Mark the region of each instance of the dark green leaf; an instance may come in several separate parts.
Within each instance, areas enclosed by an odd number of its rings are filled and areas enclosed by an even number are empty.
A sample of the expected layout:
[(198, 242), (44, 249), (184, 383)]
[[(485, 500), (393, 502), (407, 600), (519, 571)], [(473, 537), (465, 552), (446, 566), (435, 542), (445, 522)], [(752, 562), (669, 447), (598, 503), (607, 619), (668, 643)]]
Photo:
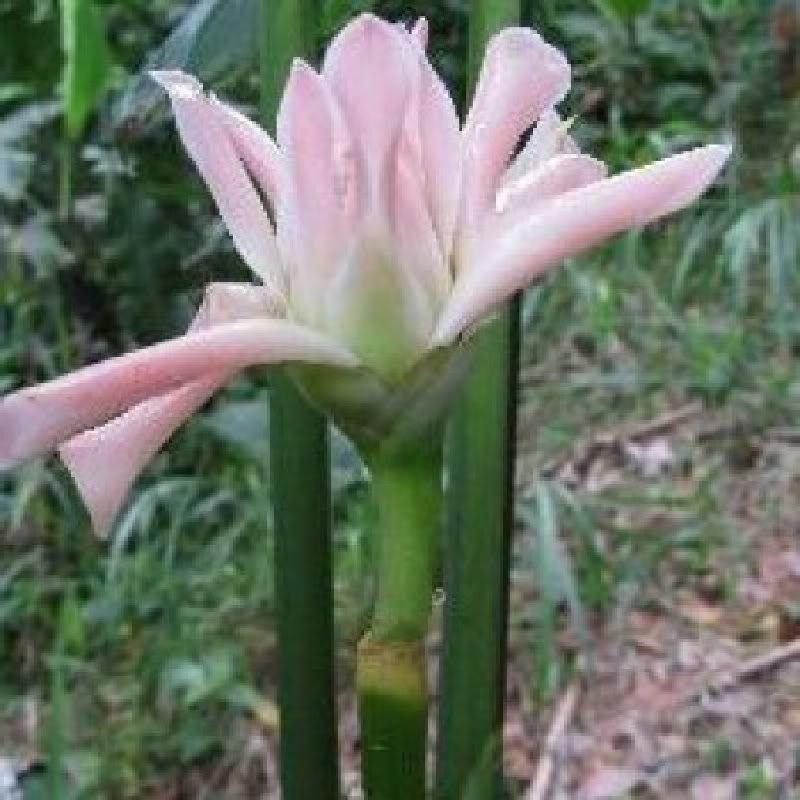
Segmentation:
[(13, 202), (21, 199), (28, 184), (35, 159), (34, 154), (24, 146), (24, 142), (34, 131), (37, 127), (51, 120), (59, 112), (59, 106), (54, 103), (29, 103), (0, 121), (0, 198)]
[(163, 100), (163, 91), (149, 78), (148, 71), (154, 69), (180, 69), (191, 73), (204, 81), (211, 82), (254, 63), (257, 54), (259, 14), (259, 0), (202, 0), (191, 8), (163, 43), (148, 58), (145, 68), (132, 79), (115, 109), (114, 120), (117, 126), (139, 123), (150, 118), (154, 110)]

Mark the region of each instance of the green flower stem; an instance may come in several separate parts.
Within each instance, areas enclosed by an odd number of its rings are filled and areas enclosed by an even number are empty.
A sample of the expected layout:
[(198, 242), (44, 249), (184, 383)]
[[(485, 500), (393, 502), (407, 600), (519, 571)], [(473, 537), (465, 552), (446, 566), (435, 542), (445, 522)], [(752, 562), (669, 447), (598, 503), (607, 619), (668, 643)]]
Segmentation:
[(359, 645), (357, 657), (357, 676), (362, 748), (362, 774), (368, 800), (424, 800), (426, 793), (426, 743), (428, 708), (424, 641), (430, 618), (436, 555), (442, 517), (442, 473), (441, 436), (437, 434), (434, 442), (393, 452), (368, 455), (367, 460), (371, 473), (373, 495), (378, 511), (379, 533), (376, 597), (372, 627)]
[[(281, 794), (284, 800), (334, 800), (340, 797), (337, 752), (336, 697), (334, 677), (333, 613), (328, 430), (326, 420), (309, 406), (285, 374), (276, 374), (271, 387), (271, 466), (276, 544), (276, 593), (278, 617), (278, 693), (280, 713), (280, 762)], [(283, 88), (293, 56), (313, 56), (320, 9), (316, 0), (261, 0), (261, 115), (267, 127), (273, 128)]]
[(427, 699), (424, 647), (422, 640), (414, 642), (374, 642), (368, 633), (358, 646), (357, 678), (362, 756), (362, 775), (367, 800), (423, 800), (426, 796), (426, 769)]

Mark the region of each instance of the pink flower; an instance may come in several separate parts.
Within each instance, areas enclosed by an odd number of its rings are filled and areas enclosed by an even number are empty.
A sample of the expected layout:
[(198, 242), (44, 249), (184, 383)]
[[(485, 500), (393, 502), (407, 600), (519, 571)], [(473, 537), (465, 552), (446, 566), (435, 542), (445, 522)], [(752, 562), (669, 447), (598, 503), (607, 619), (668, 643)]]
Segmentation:
[[(691, 203), (711, 184), (730, 154), (729, 146), (707, 146), (607, 179), (603, 164), (580, 153), (554, 109), (570, 87), (570, 67), (562, 55), (529, 29), (509, 28), (490, 41), (472, 108), (461, 127), (450, 96), (425, 55), (426, 25), (422, 19), (411, 32), (366, 14), (351, 22), (331, 43), (320, 72), (298, 60), (293, 65), (280, 108), (277, 140), (181, 72), (158, 72), (153, 77), (168, 91), (182, 141), (208, 186), (239, 253), (260, 280), (252, 285), (213, 284), (188, 334), (0, 399), (0, 462), (10, 463), (58, 449), (87, 503), (98, 531), (107, 532), (136, 475), (182, 422), (234, 373), (249, 365), (294, 361), (334, 367), (335, 389), (316, 398), (338, 412), (348, 404), (347, 382), (351, 379), (361, 415), (372, 397), (403, 399), (419, 382), (420, 365), (443, 366), (438, 354), (458, 353), (472, 328), (511, 295), (555, 265), (619, 231), (649, 222)], [(514, 155), (528, 130), (527, 144)]]

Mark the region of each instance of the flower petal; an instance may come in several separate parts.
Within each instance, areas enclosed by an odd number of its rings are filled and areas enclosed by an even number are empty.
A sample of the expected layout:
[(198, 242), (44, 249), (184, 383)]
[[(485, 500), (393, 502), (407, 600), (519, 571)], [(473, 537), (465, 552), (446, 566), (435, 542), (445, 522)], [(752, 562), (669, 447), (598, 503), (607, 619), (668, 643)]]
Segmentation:
[(495, 210), (498, 216), (497, 223), (506, 226), (513, 223), (522, 214), (528, 215), (537, 206), (570, 190), (586, 186), (604, 178), (606, 174), (606, 168), (602, 161), (583, 155), (564, 154), (552, 158), (523, 176), (501, 188), (496, 197)]
[(427, 206), (422, 181), (424, 177), (410, 156), (398, 160), (395, 182), (395, 197), (391, 214), (394, 259), (391, 265), (387, 264), (387, 268), (397, 269), (413, 275), (426, 294), (434, 314), (438, 313), (451, 289), (452, 283), (448, 265)]
[(202, 87), (194, 78), (179, 71), (155, 71), (150, 74), (167, 92), (170, 98), (181, 140), (209, 188), (237, 249), (246, 263), (269, 285), (280, 281), (279, 263), (271, 221), (251, 180), (240, 160), (239, 155), (218, 112), (203, 92)]
[(398, 262), (394, 254), (383, 239), (375, 240), (366, 237), (361, 239), (351, 261), (339, 273), (330, 286), (326, 308), (325, 329), (331, 331), (336, 340), (345, 342), (361, 361), (385, 381), (391, 383), (398, 381), (425, 351), (440, 306), (432, 302), (429, 291), (421, 283), (418, 272)]
[(335, 95), (354, 138), (360, 167), (363, 171), (369, 209), (383, 214), (393, 195), (393, 165), (414, 77), (414, 53), (407, 34), (371, 14), (362, 14), (346, 26), (332, 42), (326, 53), (322, 74)]
[(351, 240), (360, 208), (361, 197), (358, 190), (352, 143), (340, 110), (327, 85), (313, 69), (302, 61), (295, 60), (281, 104), (278, 120), (278, 140), (287, 162), (286, 192), (279, 209), (278, 227), (281, 250), (290, 278), (292, 308), (303, 321), (316, 324), (323, 302), (327, 280), (339, 265)]
[(468, 265), (462, 272), (434, 333), (433, 345), (443, 345), (452, 342), (459, 333), (496, 307), (514, 292), (524, 287), (549, 268), (618, 232), (650, 222), (683, 207), (697, 198), (715, 178), (730, 155), (731, 147), (712, 145), (687, 152), (569, 192), (536, 209), (529, 220), (513, 226), (483, 251), (484, 259)]
[(424, 17), (419, 17), (414, 24), (410, 32), (412, 37), (424, 52), (427, 48), (429, 37), (429, 25), (428, 20)]
[(513, 160), (503, 176), (500, 186), (505, 186), (523, 177), (558, 155), (565, 154), (580, 155), (580, 149), (569, 134), (571, 123), (564, 120), (552, 109), (543, 113), (532, 130), (524, 147)]
[(438, 235), (444, 258), (448, 261), (452, 249), (462, 178), (462, 151), (458, 117), (450, 94), (424, 54), (420, 54), (420, 69), (418, 89), (415, 94), (414, 105), (419, 135), (422, 166), (425, 182), (425, 189), (434, 226)]
[(189, 332), (196, 332), (226, 323), (250, 319), (277, 318), (283, 317), (286, 311), (282, 297), (274, 293), (267, 287), (247, 283), (227, 282), (212, 282), (206, 286), (201, 304), (189, 328)]
[(59, 448), (59, 455), (69, 471), (90, 514), (94, 531), (101, 539), (107, 536), (136, 478), (178, 428), (203, 405), (220, 387), (230, 377), (230, 373), (220, 373), (215, 376), (195, 381), (166, 394), (138, 404), (126, 412), (103, 425), (89, 430), (70, 439)]
[(279, 200), (284, 167), (282, 155), (272, 138), (265, 130), (234, 108), (212, 94), (209, 101), (212, 107), (218, 111), (221, 120), (239, 157), (251, 175), (268, 198), (273, 208), (277, 207)]
[(331, 340), (300, 326), (284, 320), (265, 319), (239, 321), (192, 333), (84, 368), (61, 378), (7, 395), (0, 400), (0, 465), (10, 465), (21, 460), (49, 452), (74, 435), (101, 424), (140, 402), (199, 379), (229, 370), (236, 371), (251, 365), (299, 360), (348, 367), (357, 363), (353, 356)]
[(570, 67), (563, 55), (532, 30), (520, 28), (508, 28), (495, 35), (488, 45), (473, 102), (463, 131), (465, 160), (462, 206), (462, 224), (468, 226), (474, 223), (493, 203), (500, 179), (522, 134), (546, 111), (566, 95), (570, 81)]
[[(100, 536), (107, 535), (136, 477), (180, 426), (202, 406), (233, 374), (231, 370), (223, 370), (133, 406), (126, 412), (99, 427), (91, 429), (70, 439), (59, 448), (59, 454), (68, 469), (91, 516), (95, 532)], [(274, 316), (282, 310), (276, 304), (275, 299), (264, 287), (238, 283), (212, 283), (205, 290), (203, 301), (190, 327), (192, 333), (230, 322)]]

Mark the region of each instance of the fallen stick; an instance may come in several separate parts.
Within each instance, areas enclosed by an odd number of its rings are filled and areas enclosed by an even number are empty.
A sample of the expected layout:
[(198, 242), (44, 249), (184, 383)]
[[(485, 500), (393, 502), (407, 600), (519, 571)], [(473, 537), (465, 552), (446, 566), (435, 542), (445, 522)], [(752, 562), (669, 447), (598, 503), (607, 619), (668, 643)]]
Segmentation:
[(558, 745), (565, 734), (571, 722), (577, 707), (580, 696), (580, 683), (574, 682), (568, 688), (558, 703), (547, 735), (541, 749), (541, 753), (535, 776), (524, 796), (524, 800), (547, 800), (557, 763)]
[(554, 477), (570, 466), (580, 473), (587, 462), (593, 460), (599, 452), (606, 452), (610, 449), (618, 448), (625, 443), (634, 442), (658, 435), (662, 436), (671, 430), (699, 415), (704, 411), (704, 405), (697, 400), (676, 409), (670, 410), (652, 419), (638, 422), (628, 422), (614, 428), (598, 432), (587, 440), (573, 446), (568, 453), (556, 457), (542, 466), (541, 472), (544, 477)]
[(719, 677), (705, 680), (701, 686), (695, 688), (684, 695), (682, 702), (694, 702), (710, 693), (719, 693), (732, 690), (740, 683), (757, 677), (765, 672), (776, 668), (795, 658), (800, 658), (800, 638), (787, 643), (746, 661), (736, 669)]
[(639, 439), (658, 434), (662, 434), (682, 423), (704, 412), (703, 402), (695, 401), (673, 410), (664, 413), (653, 419), (638, 423), (632, 423), (620, 431), (626, 439)]
[[(794, 658), (800, 658), (800, 637), (784, 645), (775, 648), (765, 653), (755, 657), (745, 662), (736, 670), (733, 676), (729, 679), (732, 684), (757, 677), (763, 673), (777, 667)], [(727, 682), (723, 688), (729, 688)]]

